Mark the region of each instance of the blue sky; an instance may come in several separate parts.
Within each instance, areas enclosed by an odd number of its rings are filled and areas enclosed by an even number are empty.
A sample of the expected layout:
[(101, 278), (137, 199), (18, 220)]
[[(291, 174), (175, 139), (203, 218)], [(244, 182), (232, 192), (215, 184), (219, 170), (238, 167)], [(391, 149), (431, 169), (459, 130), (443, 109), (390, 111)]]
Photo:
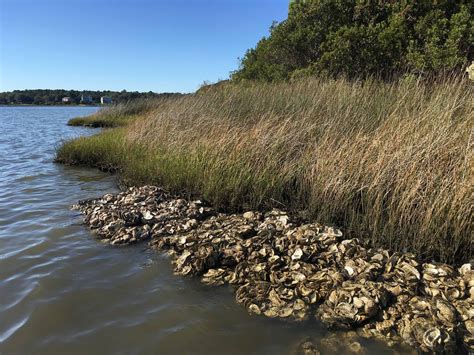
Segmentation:
[(188, 92), (195, 91), (204, 80), (211, 81), (227, 78), (229, 72), (238, 68), (238, 59), (261, 38), (266, 35), (273, 20), (280, 21), (287, 17), (288, 0), (80, 0), (0, 0), (0, 91), (41, 88), (58, 89), (125, 90), (129, 91)]

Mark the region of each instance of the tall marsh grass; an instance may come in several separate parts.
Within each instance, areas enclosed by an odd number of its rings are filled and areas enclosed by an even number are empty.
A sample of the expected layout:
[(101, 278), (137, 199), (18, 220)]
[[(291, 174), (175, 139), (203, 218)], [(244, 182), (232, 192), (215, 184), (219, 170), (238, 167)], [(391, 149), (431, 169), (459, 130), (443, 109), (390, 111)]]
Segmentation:
[(360, 82), (310, 79), (293, 83), (227, 85), (190, 96), (161, 101), (124, 128), (68, 142), (58, 150), (58, 161), (99, 166), (111, 164), (121, 168), (123, 177), (136, 184), (147, 183), (162, 185), (172, 190), (200, 195), (217, 206), (233, 209), (280, 207), (305, 212), (310, 218), (341, 226), (378, 246), (411, 251), (423, 258), (452, 262), (466, 261), (474, 255), (472, 234), (474, 85), (457, 77), (427, 84), (411, 77), (394, 83), (384, 83), (374, 80)]

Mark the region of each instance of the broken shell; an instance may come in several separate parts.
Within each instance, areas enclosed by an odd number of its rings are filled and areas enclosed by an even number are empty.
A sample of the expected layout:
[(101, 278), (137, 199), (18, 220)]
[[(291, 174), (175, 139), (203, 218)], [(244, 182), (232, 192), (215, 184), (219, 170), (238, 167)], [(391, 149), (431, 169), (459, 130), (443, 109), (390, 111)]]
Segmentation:
[(299, 248), (297, 248), (294, 252), (291, 257), (292, 260), (300, 260), (303, 255), (303, 251)]

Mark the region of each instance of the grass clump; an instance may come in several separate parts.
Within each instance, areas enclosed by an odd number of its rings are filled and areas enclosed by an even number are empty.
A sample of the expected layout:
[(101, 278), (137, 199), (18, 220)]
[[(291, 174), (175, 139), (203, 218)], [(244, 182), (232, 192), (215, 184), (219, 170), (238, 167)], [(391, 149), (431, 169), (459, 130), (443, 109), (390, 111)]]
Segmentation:
[(66, 163), (72, 165), (84, 165), (96, 167), (105, 171), (117, 171), (126, 161), (126, 150), (124, 142), (124, 129), (106, 130), (100, 134), (87, 137), (81, 137), (65, 142), (57, 149), (55, 161), (59, 163)]
[(79, 117), (73, 118), (68, 121), (68, 125), (73, 126), (83, 126), (95, 128), (102, 127), (117, 127), (126, 125), (130, 121), (135, 117), (128, 116), (111, 116), (100, 113), (100, 114), (93, 115), (85, 117)]
[(304, 211), (307, 215), (322, 222), (336, 224), (369, 240), (375, 245), (397, 250), (408, 250), (425, 259), (433, 258), (445, 262), (459, 262), (467, 260), (473, 256), (472, 225), (472, 126), (474, 119), (473, 85), (455, 77), (428, 83), (409, 77), (396, 82), (386, 83), (375, 80), (358, 81), (308, 79), (292, 83), (256, 84), (248, 83), (230, 84), (194, 95), (162, 101), (158, 107), (144, 113), (124, 128), (109, 130), (93, 137), (81, 138), (66, 143), (58, 149), (57, 159), (62, 162), (119, 168), (124, 178), (136, 184), (148, 183), (161, 185), (171, 190), (198, 194), (217, 206), (237, 210), (277, 206), (292, 210)]
[(94, 114), (84, 117), (77, 117), (68, 121), (68, 125), (73, 126), (102, 127), (118, 127), (127, 125), (131, 121), (132, 121), (139, 116), (159, 107), (161, 103), (164, 99), (172, 100), (172, 96), (165, 96), (151, 99), (138, 99), (105, 107), (101, 109)]

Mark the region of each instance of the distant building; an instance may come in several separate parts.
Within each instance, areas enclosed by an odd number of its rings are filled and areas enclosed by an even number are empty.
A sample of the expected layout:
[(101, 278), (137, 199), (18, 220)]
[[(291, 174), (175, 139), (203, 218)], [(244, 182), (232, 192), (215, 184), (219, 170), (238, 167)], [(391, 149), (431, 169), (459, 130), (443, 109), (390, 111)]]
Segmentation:
[(101, 104), (110, 104), (112, 103), (112, 99), (111, 98), (106, 96), (102, 96), (100, 100)]
[(92, 97), (90, 96), (83, 95), (81, 96), (81, 100), (80, 102), (84, 104), (89, 104), (93, 103)]
[(63, 103), (72, 103), (75, 101), (70, 97), (63, 97), (62, 100)]

